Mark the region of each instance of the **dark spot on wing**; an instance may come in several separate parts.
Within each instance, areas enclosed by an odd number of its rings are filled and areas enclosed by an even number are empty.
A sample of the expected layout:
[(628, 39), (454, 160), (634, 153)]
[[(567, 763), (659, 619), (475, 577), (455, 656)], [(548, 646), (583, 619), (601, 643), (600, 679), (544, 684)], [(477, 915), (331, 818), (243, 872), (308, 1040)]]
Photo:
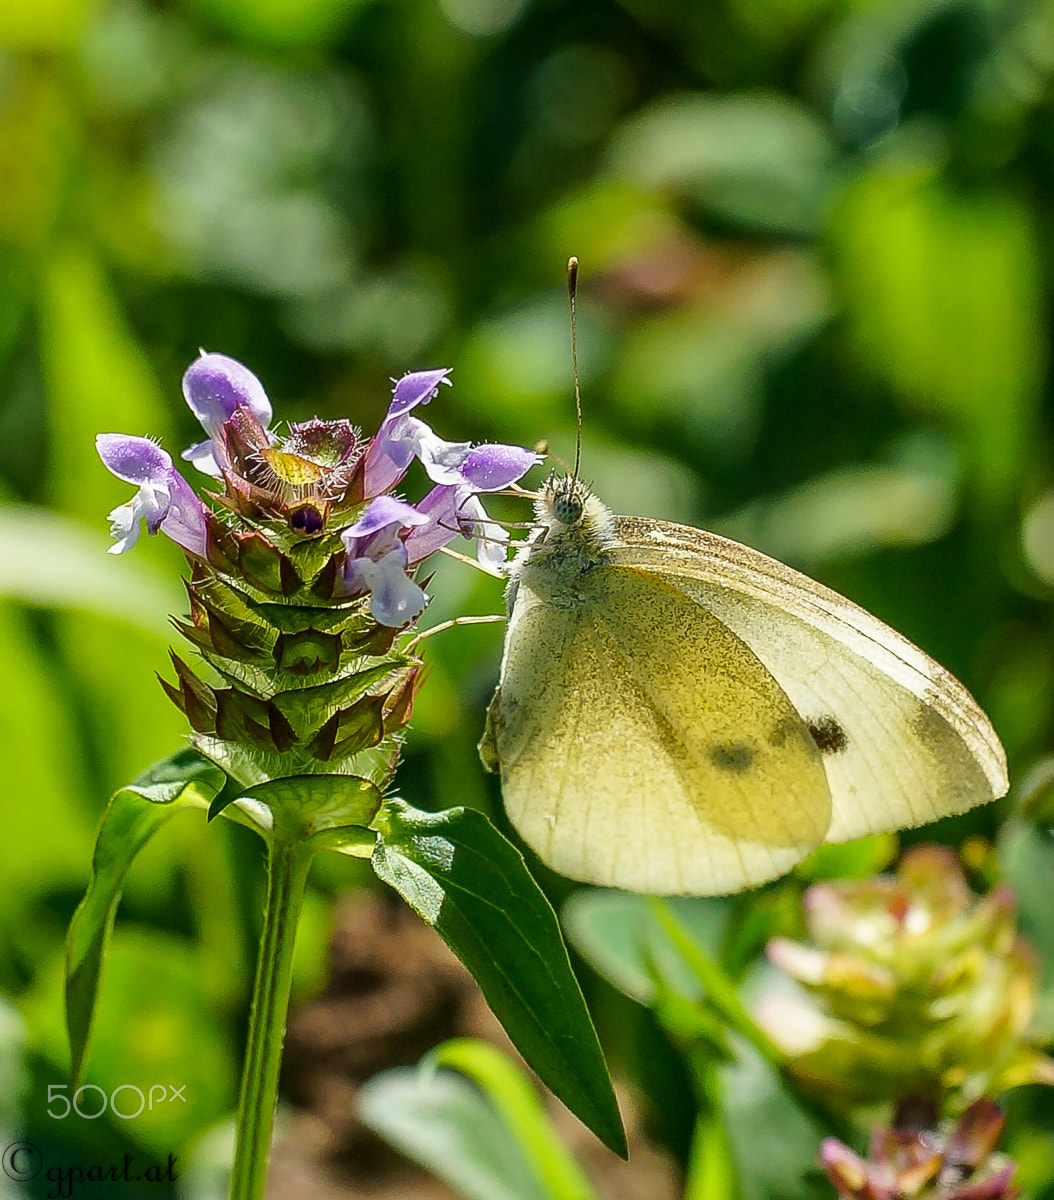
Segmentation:
[(754, 761), (755, 755), (754, 751), (750, 746), (743, 744), (730, 744), (716, 746), (710, 751), (709, 756), (712, 763), (720, 769), (739, 774), (749, 770)]
[(848, 745), (848, 739), (844, 730), (834, 717), (829, 715), (824, 715), (815, 720), (806, 720), (806, 726), (821, 753), (825, 755), (831, 755), (836, 754), (846, 749)]

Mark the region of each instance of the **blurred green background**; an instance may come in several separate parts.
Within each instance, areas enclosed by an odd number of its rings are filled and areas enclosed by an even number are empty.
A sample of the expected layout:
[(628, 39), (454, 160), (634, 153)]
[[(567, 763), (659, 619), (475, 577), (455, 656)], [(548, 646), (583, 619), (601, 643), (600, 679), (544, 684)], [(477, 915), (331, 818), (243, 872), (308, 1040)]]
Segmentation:
[[(582, 259), (579, 336), (585, 415), (584, 473), (613, 508), (713, 527), (805, 569), (872, 609), (958, 673), (991, 713), (1017, 776), (1050, 749), (1054, 706), (1054, 479), (1049, 422), (1054, 150), (1054, 4), (1044, 0), (0, 0), (0, 995), (0, 1125), (76, 1147), (174, 1149), (231, 1110), (258, 903), (257, 846), (182, 816), (138, 862), (129, 883), (106, 982), (91, 1079), (102, 1087), (186, 1082), (188, 1102), (126, 1121), (57, 1121), (46, 1114), (48, 1084), (65, 1083), (60, 981), (63, 928), (84, 887), (96, 820), (111, 791), (181, 743), (185, 725), (152, 676), (166, 669), (167, 613), (183, 609), (179, 554), (158, 538), (122, 558), (108, 557), (106, 513), (130, 492), (104, 472), (92, 449), (97, 430), (159, 436), (174, 454), (199, 436), (179, 394), (179, 375), (200, 347), (239, 357), (260, 375), (282, 419), (347, 416), (370, 431), (385, 411), (392, 377), (410, 369), (452, 365), (454, 382), (428, 412), (443, 437), (550, 442), (574, 453), (564, 266), (569, 253)], [(495, 803), (474, 751), (499, 658), (501, 630), (486, 625), (437, 638), (400, 782), (404, 796), (421, 806)], [(321, 863), (302, 932), (300, 994), (318, 984), (331, 895), (355, 877), (353, 863)], [(427, 620), (501, 609), (500, 585), (442, 559)], [(956, 829), (991, 835), (997, 815), (986, 809)]]

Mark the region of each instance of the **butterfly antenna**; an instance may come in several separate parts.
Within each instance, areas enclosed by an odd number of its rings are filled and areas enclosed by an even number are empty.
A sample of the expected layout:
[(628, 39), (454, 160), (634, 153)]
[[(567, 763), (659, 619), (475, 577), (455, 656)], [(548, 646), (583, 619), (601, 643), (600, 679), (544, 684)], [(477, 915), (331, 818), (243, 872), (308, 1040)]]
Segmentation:
[(577, 349), (576, 306), (576, 298), (579, 263), (577, 257), (573, 256), (568, 259), (567, 270), (567, 282), (570, 310), (572, 366), (576, 417), (576, 450), (572, 477), (577, 481), (580, 465), (582, 438), (582, 414)]

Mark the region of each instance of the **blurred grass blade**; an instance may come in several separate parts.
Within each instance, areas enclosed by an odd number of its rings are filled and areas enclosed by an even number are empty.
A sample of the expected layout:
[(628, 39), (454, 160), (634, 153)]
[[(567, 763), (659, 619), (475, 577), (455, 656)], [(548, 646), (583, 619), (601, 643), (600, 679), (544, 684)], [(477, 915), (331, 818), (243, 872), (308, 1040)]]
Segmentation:
[(221, 771), (188, 747), (156, 764), (111, 798), (99, 827), (88, 888), (71, 921), (66, 940), (66, 1001), (72, 1078), (79, 1082), (84, 1068), (102, 964), (126, 873), (138, 852), (162, 824), (188, 804), (205, 808), (226, 781)]
[(477, 1087), (453, 1072), (426, 1072), (412, 1068), (399, 1068), (378, 1073), (359, 1091), (359, 1115), (365, 1124), (411, 1159), (435, 1175), (468, 1200), (552, 1200), (540, 1184), (504, 1122)]
[(452, 1039), (440, 1045), (423, 1060), (420, 1066), (432, 1065), (456, 1070), (467, 1076), (481, 1088), (487, 1100), (500, 1116), (513, 1140), (518, 1145), (547, 1194), (554, 1200), (595, 1200), (595, 1193), (577, 1162), (557, 1135), (544, 1109), (537, 1092), (521, 1070), (504, 1054), (490, 1043), (474, 1039)]
[(183, 607), (186, 599), (177, 585), (143, 561), (118, 560), (106, 552), (112, 543), (105, 533), (40, 507), (22, 504), (1, 504), (0, 509), (0, 596), (10, 597), (35, 606), (76, 609), (95, 613), (130, 623), (167, 640), (172, 631), (167, 614)]
[(740, 1000), (732, 980), (712, 958), (685, 932), (668, 904), (656, 898), (650, 898), (650, 906), (657, 921), (673, 942), (702, 985), (707, 1000), (721, 1013), (728, 1025), (746, 1039), (771, 1066), (780, 1069), (786, 1057), (757, 1024)]
[(734, 1164), (719, 1110), (701, 1112), (697, 1119), (693, 1134), (684, 1191), (683, 1200), (737, 1200), (738, 1188)]
[(418, 811), (399, 801), (391, 801), (378, 820), (379, 840), (371, 861), (378, 876), (401, 894), (426, 922), (435, 928), (477, 979), (488, 1002), (520, 1052), (545, 1084), (613, 1151), (626, 1157), (625, 1134), (608, 1072), (587, 1007), (572, 969), (556, 916), (518, 852), (480, 812), (459, 807), (435, 814)]

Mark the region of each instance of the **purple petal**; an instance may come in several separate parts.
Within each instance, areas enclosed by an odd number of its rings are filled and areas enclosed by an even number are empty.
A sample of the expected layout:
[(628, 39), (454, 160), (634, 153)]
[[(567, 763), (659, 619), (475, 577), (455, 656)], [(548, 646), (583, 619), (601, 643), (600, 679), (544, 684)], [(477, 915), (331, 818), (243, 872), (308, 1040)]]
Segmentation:
[(420, 615), (428, 601), (422, 589), (406, 575), (404, 559), (394, 551), (380, 560), (376, 565), (376, 577), (371, 589), (371, 613), (380, 624), (398, 628)]
[(222, 468), (219, 460), (221, 456), (226, 464), (226, 456), (210, 438), (189, 447), (182, 452), (180, 457), (204, 473), (217, 478), (222, 477)]
[(498, 571), (505, 562), (508, 540), (504, 530), (489, 520), (482, 504), (477, 497), (462, 485), (443, 485), (436, 486), (417, 506), (417, 511), (430, 517), (430, 524), (412, 530), (405, 543), (410, 563), (421, 561), (441, 548), (459, 534), (477, 538), (477, 556), (482, 565), (492, 572)]
[(410, 528), (428, 523), (429, 518), (412, 505), (389, 495), (378, 495), (371, 500), (357, 522), (344, 529), (341, 534), (342, 539), (363, 538), (389, 526), (395, 526), (399, 528)]
[(160, 524), (160, 530), (177, 544), (198, 557), (204, 557), (206, 550), (207, 528), (205, 519), (208, 511), (189, 485), (174, 468), (170, 484), (170, 502), (169, 511)]
[(363, 471), (363, 483), (366, 496), (376, 496), (394, 487), (403, 477), (414, 455), (415, 435), (414, 427), (422, 423), (411, 417), (399, 416), (385, 421), (367, 449)]
[(137, 485), (157, 480), (173, 468), (173, 462), (170, 455), (150, 439), (128, 435), (103, 433), (96, 436), (96, 448), (100, 458), (109, 471), (125, 482)]
[(462, 484), (474, 491), (499, 489), (517, 480), (532, 466), (541, 461), (540, 456), (521, 447), (493, 444), (472, 447), (471, 442), (453, 443), (440, 438), (423, 421), (408, 417), (407, 425), (413, 421), (413, 427), (401, 432), (404, 439), (422, 463), (429, 478), (438, 484)]
[(501, 489), (518, 480), (531, 467), (542, 461), (542, 456), (521, 447), (501, 444), (485, 444), (472, 448), (460, 466), (460, 475), (463, 481), (475, 491), (489, 491)]
[(460, 484), (464, 482), (461, 473), (461, 467), (472, 448), (469, 442), (454, 443), (446, 441), (437, 435), (422, 421), (411, 418), (415, 426), (410, 442), (414, 454), (419, 458), (428, 476), (436, 484)]
[(408, 374), (396, 382), (388, 412), (367, 451), (364, 466), (364, 488), (367, 496), (377, 495), (394, 487), (402, 477), (415, 453), (420, 438), (432, 434), (427, 425), (408, 415), (413, 408), (430, 400), (436, 393), (441, 382), (448, 383), (449, 368)]
[(393, 391), (393, 398), (386, 419), (390, 419), (407, 413), (419, 404), (427, 403), (437, 394), (440, 383), (451, 384), (448, 378), (451, 368), (409, 373), (403, 376), (396, 382)]
[(370, 594), (371, 613), (378, 622), (396, 629), (417, 617), (423, 611), (427, 599), (422, 589), (406, 575), (407, 558), (404, 546), (400, 544), (378, 559), (363, 557), (349, 560), (345, 566), (344, 586), (348, 595)]
[(455, 485), (437, 485), (416, 506), (418, 512), (428, 518), (428, 524), (412, 529), (406, 540), (405, 545), (409, 561), (414, 564), (428, 557), (459, 535), (461, 531), (458, 521), (458, 505), (461, 488)]
[(229, 419), (239, 405), (250, 409), (265, 430), (272, 420), (272, 408), (262, 384), (250, 370), (240, 363), (222, 354), (202, 353), (188, 368), (183, 377), (183, 394), (189, 406), (211, 438), (215, 439), (223, 423)]

